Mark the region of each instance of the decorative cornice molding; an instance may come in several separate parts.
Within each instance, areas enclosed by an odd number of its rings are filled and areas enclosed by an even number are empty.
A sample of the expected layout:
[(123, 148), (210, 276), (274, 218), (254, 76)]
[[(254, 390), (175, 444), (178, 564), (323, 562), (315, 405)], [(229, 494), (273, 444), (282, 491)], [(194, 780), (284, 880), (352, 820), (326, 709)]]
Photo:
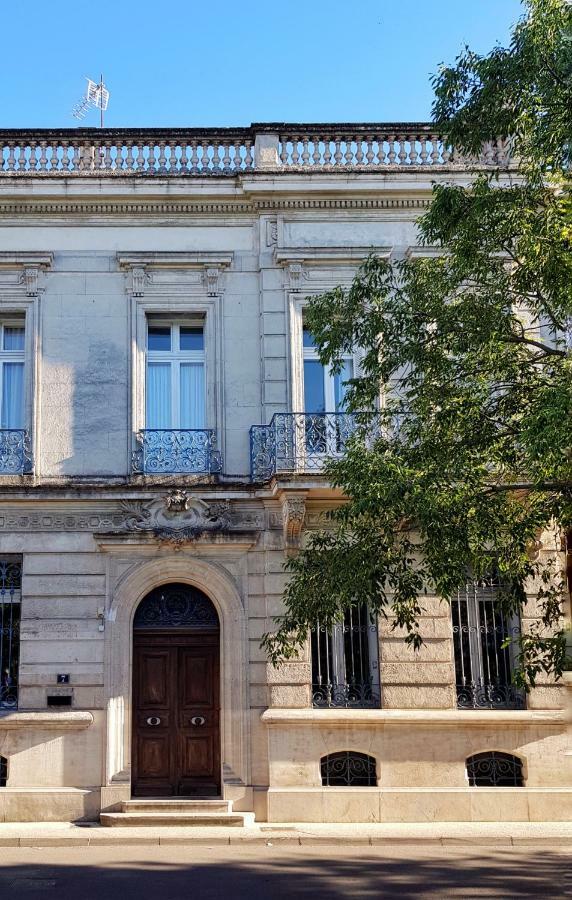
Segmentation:
[(229, 267), (232, 263), (234, 254), (231, 252), (225, 253), (210, 251), (199, 252), (173, 251), (166, 252), (116, 253), (119, 266), (123, 268), (136, 267), (181, 268), (197, 268), (207, 266)]
[(140, 216), (208, 216), (253, 214), (276, 211), (317, 210), (422, 210), (428, 208), (430, 198), (312, 198), (262, 198), (249, 201), (208, 203), (204, 202), (188, 202), (175, 203), (130, 201), (104, 202), (96, 201), (72, 203), (68, 200), (32, 203), (26, 202), (0, 202), (0, 217), (43, 216), (125, 216), (130, 218)]
[(24, 286), (26, 296), (32, 298), (37, 297), (44, 288), (40, 280), (44, 272), (51, 267), (53, 260), (53, 254), (49, 252), (45, 253), (30, 251), (16, 253), (3, 250), (0, 254), (0, 270), (12, 269), (21, 270), (18, 280), (19, 284)]
[(307, 265), (334, 264), (343, 265), (352, 264), (357, 265), (372, 253), (384, 258), (388, 258), (393, 248), (389, 246), (370, 246), (340, 247), (321, 247), (285, 248), (275, 249), (274, 254), (275, 261), (279, 264), (288, 264), (290, 271), (296, 265), (303, 263)]

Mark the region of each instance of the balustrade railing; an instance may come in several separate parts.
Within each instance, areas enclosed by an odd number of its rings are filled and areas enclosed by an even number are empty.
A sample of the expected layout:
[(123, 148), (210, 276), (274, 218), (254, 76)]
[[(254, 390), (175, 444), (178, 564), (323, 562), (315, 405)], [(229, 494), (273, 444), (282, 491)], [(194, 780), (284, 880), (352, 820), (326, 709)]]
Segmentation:
[(322, 471), (327, 460), (343, 454), (349, 439), (356, 430), (356, 417), (349, 413), (280, 413), (273, 416), (270, 424), (252, 426), (250, 430), (251, 474), (252, 481), (267, 481), (275, 474), (284, 473), (309, 473)]
[(18, 475), (31, 473), (33, 468), (29, 434), (25, 429), (0, 429), (0, 475)]
[(144, 474), (201, 474), (208, 475), (220, 473), (222, 469), (221, 451), (216, 450), (216, 436), (214, 431), (209, 429), (144, 429), (137, 434), (137, 447), (133, 455), (133, 472)]
[(0, 175), (119, 175), (123, 176), (236, 175), (253, 171), (296, 169), (322, 171), (345, 169), (368, 170), (439, 167), (507, 167), (511, 163), (509, 142), (502, 139), (487, 142), (479, 156), (471, 158), (458, 154), (432, 125), (421, 123), (339, 125), (335, 124), (304, 125), (258, 123), (244, 128), (180, 129), (13, 129), (0, 131)]

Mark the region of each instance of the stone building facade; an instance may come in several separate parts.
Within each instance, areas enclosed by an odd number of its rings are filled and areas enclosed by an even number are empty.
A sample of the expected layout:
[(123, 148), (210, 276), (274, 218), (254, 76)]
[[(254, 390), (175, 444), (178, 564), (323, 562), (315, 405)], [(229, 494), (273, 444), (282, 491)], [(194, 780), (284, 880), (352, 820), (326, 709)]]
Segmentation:
[[(424, 604), (425, 646), (416, 656), (385, 622), (374, 623), (363, 609), (334, 634), (316, 629), (303, 657), (273, 670), (259, 644), (281, 608), (285, 560), (339, 499), (320, 472), (325, 456), (340, 452), (352, 425), (343, 411), (343, 382), (321, 369), (303, 322), (307, 297), (350, 281), (360, 261), (372, 251), (387, 257), (431, 252), (418, 246), (415, 219), (427, 205), (434, 180), (468, 182), (470, 166), (509, 166), (502, 144), (487, 146), (478, 162), (459, 158), (424, 124), (259, 125), (244, 129), (9, 131), (0, 132), (0, 608), (2, 619), (0, 706), (0, 820), (94, 819), (137, 797), (218, 797), (262, 821), (538, 820), (571, 817), (572, 805), (561, 686), (544, 682), (524, 698), (510, 686), (510, 662), (500, 637), (535, 613), (534, 594), (520, 623), (505, 623), (494, 606), (494, 583), (468, 586), (452, 608), (433, 597)], [(547, 535), (539, 553), (559, 552), (557, 538)], [(360, 366), (356, 355), (343, 371)]]

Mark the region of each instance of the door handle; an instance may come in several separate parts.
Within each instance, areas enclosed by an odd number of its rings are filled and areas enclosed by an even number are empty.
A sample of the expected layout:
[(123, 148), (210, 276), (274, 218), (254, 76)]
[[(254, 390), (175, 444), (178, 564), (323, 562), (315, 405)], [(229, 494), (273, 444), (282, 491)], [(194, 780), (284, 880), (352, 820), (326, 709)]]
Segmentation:
[(146, 719), (146, 723), (151, 726), (158, 726), (161, 722), (161, 718), (157, 716), (151, 716)]
[(195, 716), (191, 718), (191, 725), (195, 726), (195, 727), (199, 726), (203, 726), (205, 724), (206, 720), (203, 716)]

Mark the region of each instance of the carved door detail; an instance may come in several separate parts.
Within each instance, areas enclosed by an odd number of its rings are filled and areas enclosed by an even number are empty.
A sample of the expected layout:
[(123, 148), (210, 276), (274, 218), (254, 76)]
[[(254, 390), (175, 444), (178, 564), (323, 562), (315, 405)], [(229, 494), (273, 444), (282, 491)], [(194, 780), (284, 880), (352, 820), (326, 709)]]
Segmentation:
[(138, 627), (136, 616), (134, 632), (132, 787), (133, 795), (142, 797), (193, 796), (218, 796), (220, 791), (219, 632), (211, 627), (194, 629), (182, 628), (175, 629)]

